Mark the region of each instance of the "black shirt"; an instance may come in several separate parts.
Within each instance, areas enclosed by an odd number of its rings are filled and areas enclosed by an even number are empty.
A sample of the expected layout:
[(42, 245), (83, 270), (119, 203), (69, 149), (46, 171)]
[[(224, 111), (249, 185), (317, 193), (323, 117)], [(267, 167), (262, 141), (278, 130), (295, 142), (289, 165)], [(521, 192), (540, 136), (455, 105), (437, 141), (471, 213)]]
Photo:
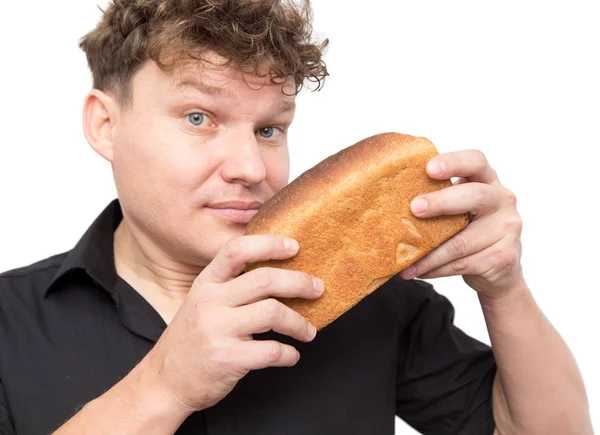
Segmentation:
[[(275, 339), (296, 346), (302, 356), (297, 366), (253, 371), (241, 380), (231, 393), (215, 406), (194, 414), (180, 427), (178, 434), (232, 435), (237, 434), (278, 435), (393, 434), (395, 414), (424, 434), (492, 434), (494, 429), (491, 407), (492, 383), (496, 368), (490, 348), (466, 335), (453, 324), (453, 308), (446, 298), (436, 293), (430, 284), (416, 280), (404, 281), (396, 276), (319, 333), (313, 342), (305, 343), (272, 332), (256, 335), (256, 339)], [(40, 435), (51, 432), (75, 414), (83, 405), (109, 389), (129, 372), (152, 348), (166, 326), (154, 308), (115, 272), (112, 235), (123, 216), (119, 204), (115, 199), (101, 214), (72, 251), (0, 275), (0, 434)]]

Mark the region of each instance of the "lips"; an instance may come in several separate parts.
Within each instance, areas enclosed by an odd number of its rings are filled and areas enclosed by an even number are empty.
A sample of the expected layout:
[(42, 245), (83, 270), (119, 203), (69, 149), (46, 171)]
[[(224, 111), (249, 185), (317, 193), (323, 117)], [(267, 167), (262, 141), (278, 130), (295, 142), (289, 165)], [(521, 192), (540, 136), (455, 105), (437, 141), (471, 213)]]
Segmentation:
[(257, 212), (260, 207), (263, 203), (259, 201), (230, 200), (232, 201), (223, 201), (206, 205), (205, 209), (210, 213), (223, 219), (238, 224), (247, 224)]
[(210, 206), (205, 207), (206, 211), (216, 216), (233, 223), (240, 224), (247, 224), (258, 211), (258, 208), (245, 209), (233, 208), (214, 208)]

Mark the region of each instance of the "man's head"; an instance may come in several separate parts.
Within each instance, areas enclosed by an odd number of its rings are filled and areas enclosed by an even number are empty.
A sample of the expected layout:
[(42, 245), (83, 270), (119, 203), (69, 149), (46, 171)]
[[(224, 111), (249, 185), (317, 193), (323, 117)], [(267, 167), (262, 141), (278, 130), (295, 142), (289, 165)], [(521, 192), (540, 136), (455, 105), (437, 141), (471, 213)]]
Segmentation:
[(86, 52), (95, 87), (87, 97), (84, 112), (84, 131), (92, 147), (112, 164), (117, 190), (129, 229), (176, 260), (199, 266), (206, 265), (228, 239), (244, 233), (246, 224), (233, 222), (236, 213), (213, 211), (223, 201), (264, 202), (288, 183), (289, 163), (286, 134), (293, 117), (295, 96), (307, 78), (321, 85), (327, 72), (321, 55), (328, 41), (318, 44), (311, 41), (310, 9), (307, 1), (300, 6), (290, 1), (268, 0), (115, 0), (108, 7), (97, 27), (82, 39), (81, 47)]

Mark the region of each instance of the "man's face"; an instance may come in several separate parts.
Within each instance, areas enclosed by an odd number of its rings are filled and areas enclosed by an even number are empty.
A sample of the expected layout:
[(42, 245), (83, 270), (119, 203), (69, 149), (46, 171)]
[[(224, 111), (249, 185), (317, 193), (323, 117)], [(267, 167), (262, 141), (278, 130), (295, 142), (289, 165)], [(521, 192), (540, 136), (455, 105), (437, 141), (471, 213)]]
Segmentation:
[[(283, 94), (281, 85), (272, 85), (269, 79), (244, 74), (232, 67), (216, 69), (199, 63), (182, 65), (171, 74), (164, 73), (154, 62), (147, 62), (134, 77), (132, 85), (133, 102), (130, 108), (121, 111), (114, 133), (113, 169), (118, 193), (125, 216), (136, 233), (149, 239), (175, 260), (195, 266), (205, 266), (212, 260), (220, 248), (230, 239), (244, 234), (247, 222), (259, 206), (288, 183), (289, 171), (289, 157), (287, 143), (287, 129), (292, 122), (294, 111), (294, 97), (286, 96), (293, 91), (292, 80), (288, 81)], [(219, 204), (227, 201), (238, 201), (252, 204)], [(233, 208), (255, 208), (242, 212)]]

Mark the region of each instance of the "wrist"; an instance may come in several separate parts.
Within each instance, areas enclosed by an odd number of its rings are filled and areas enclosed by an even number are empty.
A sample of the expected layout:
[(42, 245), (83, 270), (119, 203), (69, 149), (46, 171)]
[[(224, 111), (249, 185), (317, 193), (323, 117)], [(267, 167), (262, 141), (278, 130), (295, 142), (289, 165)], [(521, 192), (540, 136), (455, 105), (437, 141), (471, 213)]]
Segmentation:
[(85, 427), (85, 433), (118, 433), (122, 434), (155, 433), (174, 434), (185, 420), (191, 413), (179, 404), (163, 390), (158, 387), (152, 380), (154, 376), (145, 367), (145, 363), (140, 363), (125, 377), (104, 394), (89, 402), (71, 419), (54, 434), (83, 433)]
[(478, 293), (478, 297), (481, 305), (484, 311), (502, 311), (514, 306), (516, 304), (520, 304), (533, 301), (533, 298), (529, 289), (522, 275), (520, 275), (511, 286), (500, 292), (494, 293), (487, 292), (485, 293)]
[(150, 355), (147, 355), (132, 371), (127, 377), (130, 389), (136, 400), (160, 416), (176, 421), (180, 424), (196, 410), (183, 402), (172, 393), (160, 379), (159, 372), (150, 361)]

